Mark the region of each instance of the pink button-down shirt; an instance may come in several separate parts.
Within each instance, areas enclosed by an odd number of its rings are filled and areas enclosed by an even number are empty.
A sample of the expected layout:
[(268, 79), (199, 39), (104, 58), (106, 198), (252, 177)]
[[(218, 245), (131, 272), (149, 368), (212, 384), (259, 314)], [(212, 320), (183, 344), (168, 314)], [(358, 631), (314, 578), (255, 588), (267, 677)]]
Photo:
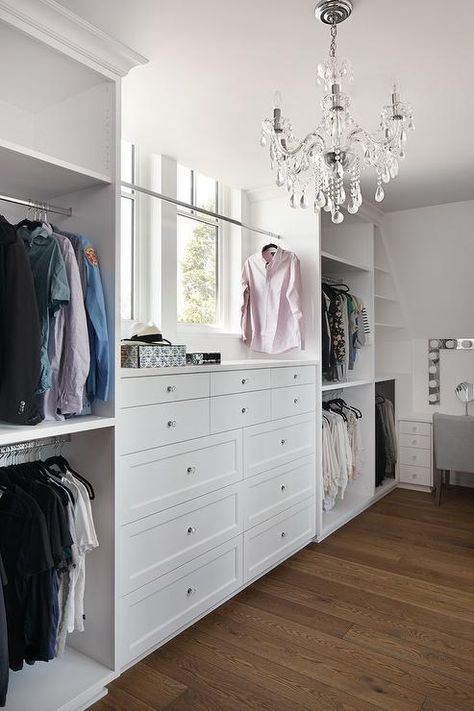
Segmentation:
[(270, 249), (254, 254), (245, 261), (242, 274), (243, 298), (241, 323), (243, 340), (252, 350), (267, 353), (280, 353), (295, 348), (304, 349), (302, 317), (302, 287), (299, 260), (295, 254), (279, 247), (275, 250)]

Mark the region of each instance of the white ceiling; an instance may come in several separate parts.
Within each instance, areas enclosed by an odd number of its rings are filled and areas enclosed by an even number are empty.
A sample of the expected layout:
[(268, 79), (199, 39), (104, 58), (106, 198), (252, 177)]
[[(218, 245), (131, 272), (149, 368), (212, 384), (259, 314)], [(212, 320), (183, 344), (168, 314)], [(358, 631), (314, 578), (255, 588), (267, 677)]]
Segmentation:
[[(278, 87), (282, 91), (285, 111), (299, 134), (307, 133), (318, 122), (320, 90), (315, 83), (315, 65), (327, 55), (328, 29), (313, 19), (314, 0), (137, 0), (61, 0), (63, 4), (150, 58), (150, 65), (134, 70), (124, 83), (124, 132), (135, 130), (138, 121), (154, 150), (176, 157), (180, 161), (238, 188), (259, 188), (272, 183), (267, 153), (258, 146), (260, 121), (271, 113), (273, 90)], [(365, 128), (376, 129), (380, 107), (389, 100), (392, 79), (399, 78), (404, 97), (414, 105), (417, 130), (410, 138), (399, 178), (389, 186), (383, 210), (397, 210), (474, 198), (474, 93), (472, 89), (474, 6), (473, 0), (458, 0), (452, 7), (444, 0), (354, 0), (354, 16), (339, 29), (339, 53), (353, 61), (355, 81), (349, 90), (353, 98), (353, 115)], [(369, 199), (373, 199), (371, 178)]]

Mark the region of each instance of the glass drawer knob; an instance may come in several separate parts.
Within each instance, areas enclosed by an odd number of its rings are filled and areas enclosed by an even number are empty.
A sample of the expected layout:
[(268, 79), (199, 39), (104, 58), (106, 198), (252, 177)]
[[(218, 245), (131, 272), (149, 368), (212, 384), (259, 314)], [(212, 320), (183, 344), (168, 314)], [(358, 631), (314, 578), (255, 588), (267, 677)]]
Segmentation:
[(283, 493), (286, 489), (287, 488), (285, 484), (282, 484), (280, 488)]
[(168, 428), (175, 428), (177, 424), (176, 420), (169, 420), (167, 424)]
[(192, 526), (190, 526), (189, 528), (188, 526), (187, 533), (188, 535), (192, 535), (196, 533), (196, 528)]
[(242, 385), (243, 385), (247, 384), (248, 380), (247, 378), (243, 378), (241, 381)]
[(298, 377), (298, 375), (296, 372), (293, 376), (293, 378), (295, 381)]
[(281, 538), (285, 538), (287, 534), (285, 531), (282, 531), (281, 534)]
[(244, 414), (246, 413), (250, 410), (246, 407), (243, 407), (241, 411), (243, 415)]
[(196, 589), (192, 587), (189, 587), (186, 592), (187, 596), (189, 597), (193, 595), (196, 591)]
[(413, 445), (416, 445), (417, 441), (417, 439), (413, 439), (412, 442)]
[(297, 404), (299, 403), (299, 399), (298, 398), (294, 398), (293, 402), (295, 403), (293, 404)]
[(285, 446), (287, 444), (287, 440), (285, 439), (281, 439), (280, 444), (282, 445), (280, 446)]
[(190, 474), (194, 474), (196, 470), (196, 467), (192, 466), (188, 466), (190, 467), (187, 467), (187, 473)]
[(175, 385), (169, 385), (167, 388), (167, 392), (171, 393), (176, 391), (176, 389), (177, 389)]

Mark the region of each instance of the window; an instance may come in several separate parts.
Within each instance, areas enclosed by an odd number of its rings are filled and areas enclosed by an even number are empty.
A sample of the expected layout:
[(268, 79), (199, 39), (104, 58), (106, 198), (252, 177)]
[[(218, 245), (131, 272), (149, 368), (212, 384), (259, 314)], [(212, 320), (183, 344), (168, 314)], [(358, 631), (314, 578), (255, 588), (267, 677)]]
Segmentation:
[[(178, 311), (177, 315), (179, 324), (195, 324), (218, 325), (221, 319), (219, 305), (219, 226), (215, 218), (186, 208), (179, 208), (177, 218), (177, 301)], [(210, 211), (218, 212), (218, 181), (179, 165), (177, 172), (177, 195), (179, 200)]]
[[(134, 273), (135, 251), (135, 218), (136, 214), (135, 203), (135, 192), (122, 186), (121, 199), (121, 315), (122, 319), (130, 320), (134, 318)], [(135, 176), (135, 146), (127, 141), (122, 141), (121, 162), (121, 177), (122, 181), (133, 183)]]

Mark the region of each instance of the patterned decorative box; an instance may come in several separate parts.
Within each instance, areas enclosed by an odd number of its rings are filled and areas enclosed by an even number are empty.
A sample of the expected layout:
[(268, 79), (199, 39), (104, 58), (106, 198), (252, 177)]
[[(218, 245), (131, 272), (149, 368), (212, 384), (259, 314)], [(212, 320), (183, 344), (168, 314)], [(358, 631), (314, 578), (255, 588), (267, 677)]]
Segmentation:
[(134, 341), (121, 344), (121, 367), (126, 368), (152, 368), (167, 367), (186, 366), (186, 345), (164, 345), (139, 343)]
[(221, 364), (221, 354), (217, 352), (211, 353), (200, 352), (198, 353), (188, 353), (186, 356), (186, 361), (188, 365), (198, 365), (217, 364)]

